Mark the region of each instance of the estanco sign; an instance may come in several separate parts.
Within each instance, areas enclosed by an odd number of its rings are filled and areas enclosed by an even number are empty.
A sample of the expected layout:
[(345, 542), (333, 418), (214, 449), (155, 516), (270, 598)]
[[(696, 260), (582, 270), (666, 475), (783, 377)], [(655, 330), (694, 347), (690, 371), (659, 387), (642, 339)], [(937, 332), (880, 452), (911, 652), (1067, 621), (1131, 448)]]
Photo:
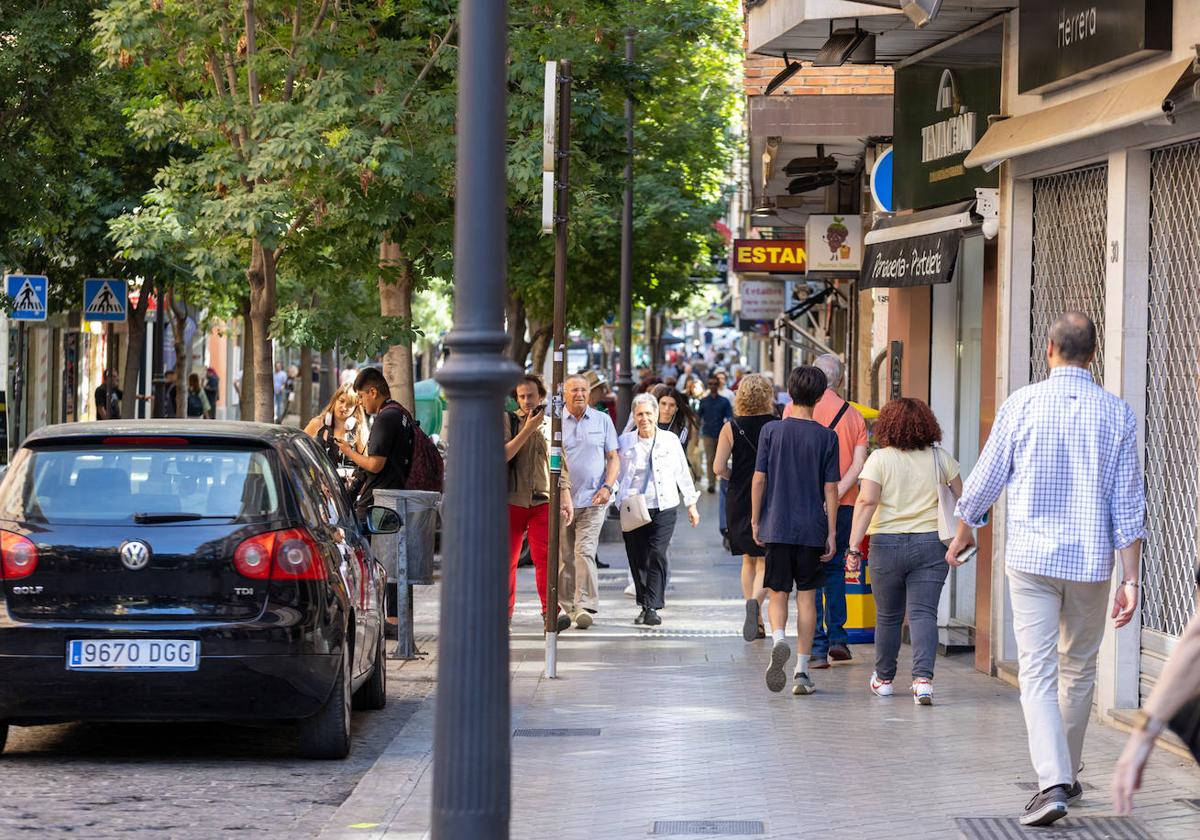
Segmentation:
[[(935, 54), (926, 60), (898, 69), (895, 74), (893, 169), (893, 202), (895, 210), (920, 209), (973, 198), (977, 187), (998, 187), (998, 172), (986, 173), (978, 168), (967, 170), (962, 163), (987, 128), (987, 115), (999, 113), (1001, 28), (996, 26), (964, 42), (963, 48), (981, 57), (970, 66), (952, 63)], [(984, 60), (995, 55), (995, 66)]]
[(734, 241), (734, 272), (745, 273), (802, 274), (806, 271), (807, 254), (804, 240), (761, 240), (739, 239)]
[(1023, 3), (1019, 13), (1019, 63), (1018, 88), (1021, 93), (1045, 93), (1172, 50), (1172, 0), (1041, 0), (1036, 3)]

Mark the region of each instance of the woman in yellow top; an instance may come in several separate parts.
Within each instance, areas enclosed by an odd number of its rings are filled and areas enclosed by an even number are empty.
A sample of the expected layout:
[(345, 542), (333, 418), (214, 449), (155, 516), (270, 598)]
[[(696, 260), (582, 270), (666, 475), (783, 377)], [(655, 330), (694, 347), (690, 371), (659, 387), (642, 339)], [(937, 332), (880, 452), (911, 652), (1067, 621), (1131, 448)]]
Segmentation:
[(892, 696), (904, 616), (907, 607), (913, 652), (913, 700), (920, 705), (931, 705), (933, 671), (938, 639), (937, 608), (948, 570), (938, 530), (938, 483), (949, 485), (957, 498), (963, 492), (958, 463), (936, 444), (942, 439), (940, 426), (927, 404), (914, 398), (899, 398), (884, 406), (873, 430), (881, 447), (869, 456), (860, 476), (860, 491), (855, 509), (847, 559), (847, 570), (858, 570), (862, 554), (856, 548), (869, 533), (871, 582), (876, 605), (876, 664), (869, 688), (879, 697)]

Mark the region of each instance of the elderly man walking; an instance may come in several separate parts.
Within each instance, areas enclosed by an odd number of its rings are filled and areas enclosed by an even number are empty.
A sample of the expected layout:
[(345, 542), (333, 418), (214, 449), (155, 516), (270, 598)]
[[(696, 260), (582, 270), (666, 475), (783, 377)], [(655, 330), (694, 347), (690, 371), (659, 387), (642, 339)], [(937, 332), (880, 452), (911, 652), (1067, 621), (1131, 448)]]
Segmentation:
[(1094, 692), (1096, 660), (1104, 632), (1115, 550), (1120, 554), (1121, 575), (1110, 612), (1117, 629), (1130, 622), (1138, 601), (1140, 553), (1146, 502), (1137, 449), (1137, 424), (1131, 407), (1096, 384), (1087, 370), (1097, 351), (1096, 327), (1087, 316), (1073, 311), (1060, 317), (1050, 328), (1047, 355), (1051, 369), (1049, 379), (1017, 391), (1002, 405), (982, 455), (967, 481), (956, 510), (962, 522), (945, 558), (950, 565), (958, 565), (957, 555), (974, 542), (970, 530), (983, 524), (986, 512), (1006, 487), (1006, 565), (1019, 658), (1019, 679), (1030, 752), (1040, 788), (1019, 819), (1023, 825), (1048, 825), (1066, 815), (1069, 806), (1083, 796), (1077, 775)]
[(607, 412), (588, 407), (590, 384), (582, 375), (568, 377), (564, 385), (566, 408), (562, 421), (562, 448), (567, 470), (571, 477), (572, 499), (575, 512), (573, 522), (562, 527), (560, 545), (559, 604), (578, 629), (586, 629), (593, 624), (592, 616), (599, 608), (598, 579), (595, 557), (606, 510), (615, 496), (620, 465), (617, 433)]

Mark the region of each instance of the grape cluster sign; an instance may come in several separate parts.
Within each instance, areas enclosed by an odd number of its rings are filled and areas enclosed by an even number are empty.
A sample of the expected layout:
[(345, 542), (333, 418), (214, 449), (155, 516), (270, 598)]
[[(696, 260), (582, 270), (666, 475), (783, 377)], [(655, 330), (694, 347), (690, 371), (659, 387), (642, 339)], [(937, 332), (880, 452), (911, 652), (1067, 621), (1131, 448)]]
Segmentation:
[(806, 241), (808, 245), (807, 262), (808, 272), (832, 272), (855, 273), (861, 269), (863, 252), (863, 234), (861, 217), (856, 215), (811, 215), (806, 230)]

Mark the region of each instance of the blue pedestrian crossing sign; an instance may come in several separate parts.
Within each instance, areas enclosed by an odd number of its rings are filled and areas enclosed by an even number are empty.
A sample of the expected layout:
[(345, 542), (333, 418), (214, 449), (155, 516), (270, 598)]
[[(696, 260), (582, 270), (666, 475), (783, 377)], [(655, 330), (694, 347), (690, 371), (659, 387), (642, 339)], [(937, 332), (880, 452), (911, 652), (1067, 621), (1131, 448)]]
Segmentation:
[(45, 321), (47, 317), (47, 294), (48, 282), (46, 276), (36, 275), (9, 275), (5, 279), (5, 292), (13, 301), (13, 310), (9, 317), (14, 320)]
[(121, 322), (126, 321), (128, 300), (127, 289), (127, 281), (114, 279), (84, 279), (84, 302), (83, 317), (84, 321)]

